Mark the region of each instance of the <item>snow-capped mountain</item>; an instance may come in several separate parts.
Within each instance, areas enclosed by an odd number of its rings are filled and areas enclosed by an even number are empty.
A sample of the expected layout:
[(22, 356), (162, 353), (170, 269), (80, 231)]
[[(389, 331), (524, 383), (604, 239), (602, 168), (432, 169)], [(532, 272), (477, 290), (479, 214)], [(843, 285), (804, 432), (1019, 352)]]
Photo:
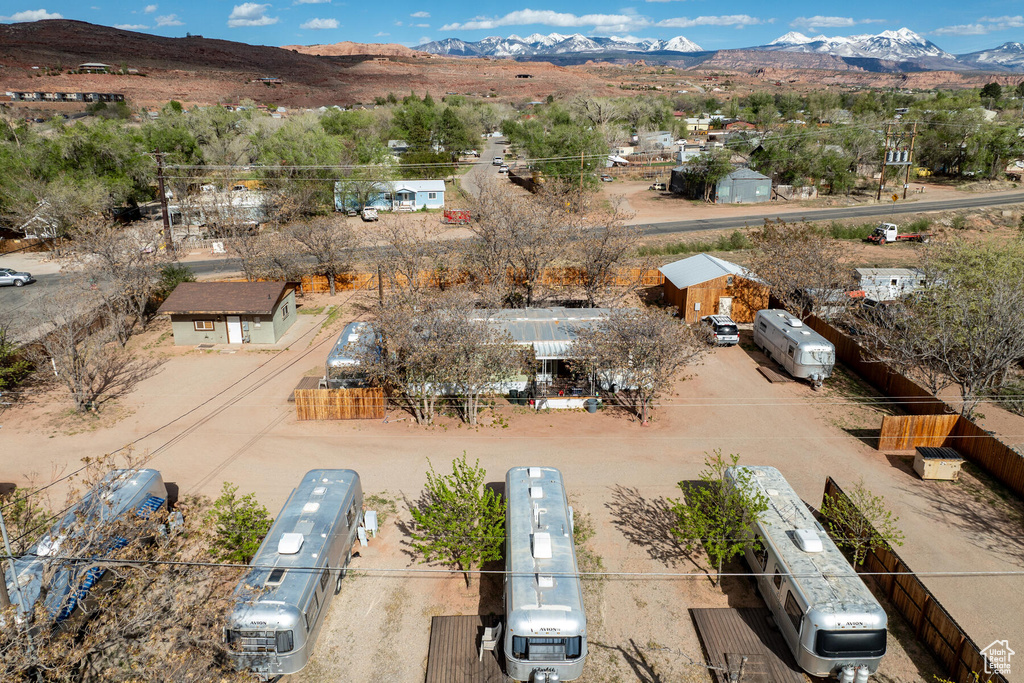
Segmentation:
[(587, 37), (580, 34), (566, 35), (553, 33), (548, 35), (533, 34), (524, 38), (513, 34), (505, 38), (497, 37), (488, 37), (476, 42), (466, 42), (456, 38), (450, 38), (421, 45), (414, 49), (436, 54), (459, 56), (523, 57), (583, 53), (618, 52), (636, 52), (640, 53), (668, 51), (679, 52), (700, 52), (703, 48), (683, 36), (678, 36), (667, 41), (629, 37)]
[(957, 58), (905, 27), (895, 31), (888, 30), (877, 34), (866, 34), (843, 37), (827, 37), (823, 35), (811, 38), (797, 32), (790, 32), (766, 45), (754, 49), (796, 52), (810, 52), (835, 55), (841, 57), (869, 58), (893, 61), (906, 61), (924, 58), (936, 58), (953, 60)]
[(1024, 43), (1018, 42), (1008, 42), (996, 48), (962, 55), (958, 55), (958, 59), (979, 68), (984, 69), (1000, 68), (1017, 69), (1024, 67)]

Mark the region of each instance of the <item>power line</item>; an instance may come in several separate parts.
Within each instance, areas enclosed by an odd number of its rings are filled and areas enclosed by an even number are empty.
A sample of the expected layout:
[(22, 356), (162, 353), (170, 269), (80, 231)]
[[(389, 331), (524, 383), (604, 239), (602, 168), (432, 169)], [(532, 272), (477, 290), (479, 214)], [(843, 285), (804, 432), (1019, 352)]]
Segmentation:
[[(281, 566), (274, 564), (245, 564), (153, 559), (122, 559), (98, 556), (11, 556), (4, 554), (0, 559), (20, 559), (32, 557), (44, 562), (70, 562), (128, 566), (175, 566), (245, 570), (272, 570)], [(328, 564), (321, 566), (287, 566), (288, 571), (320, 572), (325, 570), (373, 573), (384, 575), (406, 574), (417, 575), (462, 574), (524, 577), (536, 575), (537, 571), (519, 572), (497, 569), (492, 570), (482, 569), (468, 570), (445, 568), (418, 568), (332, 566)], [(797, 578), (815, 578), (819, 577), (848, 578), (868, 576), (969, 577), (987, 577), (1024, 576), (1024, 570), (952, 570), (943, 571), (803, 572), (776, 572), (768, 574)], [(569, 577), (620, 578), (638, 579), (707, 578), (707, 572), (637, 572), (615, 571), (545, 572), (545, 575)], [(732, 577), (757, 577), (767, 575), (762, 572), (724, 572), (715, 576)]]

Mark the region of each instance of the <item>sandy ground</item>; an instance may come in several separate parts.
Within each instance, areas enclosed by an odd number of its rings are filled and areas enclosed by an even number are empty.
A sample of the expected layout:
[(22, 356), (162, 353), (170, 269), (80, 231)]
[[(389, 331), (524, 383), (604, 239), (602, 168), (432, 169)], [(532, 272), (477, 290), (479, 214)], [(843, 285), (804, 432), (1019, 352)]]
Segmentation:
[[(446, 418), (432, 428), (417, 427), (398, 411), (389, 411), (387, 422), (297, 422), (287, 396), (302, 375), (318, 375), (340, 326), (359, 312), (346, 293), (336, 296), (344, 311), (330, 331), (320, 331), (322, 316), (302, 315), (276, 349), (173, 348), (164, 322), (135, 340), (142, 351), (164, 361), (158, 372), (96, 417), (71, 416), (61, 394), (38, 390), (0, 415), (5, 455), (0, 465), (0, 482), (43, 483), (76, 466), (81, 458), (132, 445), (184, 493), (218, 494), (224, 480), (254, 492), (271, 511), (279, 509), (302, 472), (319, 467), (351, 467), (360, 472), (366, 492), (397, 501), (379, 536), (353, 563), (355, 574), (333, 606), (313, 664), (295, 680), (422, 680), (432, 615), (500, 611), (500, 596), (492, 581), (465, 590), (461, 578), (372, 570), (424, 568), (409, 556), (397, 521), (407, 518), (406, 498), (415, 498), (423, 486), (428, 456), (440, 472), (464, 451), (488, 471), (488, 480), (499, 481), (510, 466), (540, 463), (560, 467), (577, 508), (591, 516), (597, 532), (589, 545), (608, 572), (679, 572), (671, 577), (611, 577), (586, 584), (592, 648), (585, 681), (708, 680), (687, 608), (757, 603), (747, 579), (726, 579), (724, 592), (711, 586), (700, 567), (667, 537), (663, 499), (677, 495), (676, 481), (697, 478), (706, 452), (717, 448), (741, 454), (744, 463), (778, 466), (806, 501), (819, 504), (826, 474), (848, 487), (861, 477), (894, 508), (908, 539), (899, 552), (918, 571), (1001, 571), (1018, 569), (1024, 559), (1024, 545), (997, 507), (977, 504), (986, 494), (918, 479), (901, 459), (872, 449), (858, 438), (880, 424), (880, 412), (863, 401), (863, 389), (840, 382), (820, 394), (799, 383), (769, 384), (755, 370), (761, 354), (738, 347), (717, 350), (663, 400), (648, 428), (616, 410), (532, 414), (525, 407), (498, 407), (500, 418), (472, 429)], [(934, 593), (980, 644), (1024, 633), (1024, 614), (1004, 607), (1018, 602), (1024, 583), (1022, 576), (927, 578)], [(930, 680), (935, 668), (895, 617), (881, 681)], [(54, 503), (61, 501), (60, 486), (50, 489)]]

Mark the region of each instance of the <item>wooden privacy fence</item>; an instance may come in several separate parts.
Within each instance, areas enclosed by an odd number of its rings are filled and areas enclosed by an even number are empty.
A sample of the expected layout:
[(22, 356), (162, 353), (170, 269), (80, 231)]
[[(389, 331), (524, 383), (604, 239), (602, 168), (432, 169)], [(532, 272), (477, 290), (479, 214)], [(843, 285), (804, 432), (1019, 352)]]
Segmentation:
[[(615, 286), (639, 285), (645, 287), (659, 286), (664, 283), (664, 277), (658, 269), (622, 268), (611, 274), (608, 284)], [(550, 286), (580, 286), (586, 273), (578, 269), (570, 268), (553, 268), (544, 270), (539, 277), (541, 283)], [(421, 287), (439, 287), (443, 283), (449, 286), (469, 281), (469, 274), (446, 271), (420, 271), (416, 276), (416, 284)], [(371, 290), (377, 288), (377, 273), (354, 272), (337, 275), (335, 279), (336, 290), (345, 291), (364, 289)], [(301, 278), (301, 293), (323, 293), (329, 291), (329, 281), (326, 275), (306, 275)], [(403, 285), (407, 284), (408, 276), (401, 274), (384, 277), (384, 288), (391, 286), (394, 280)], [(515, 282), (525, 281), (522, 277), (511, 271), (508, 278)]]
[(812, 316), (806, 321), (809, 326), (827, 339), (835, 346), (837, 359), (849, 367), (867, 382), (906, 412), (916, 415), (943, 415), (951, 412), (947, 404), (910, 379), (892, 369), (884, 363), (873, 359), (859, 344), (850, 337), (819, 318)]
[(877, 450), (908, 450), (921, 446), (950, 447), (955, 449), (965, 458), (988, 472), (1018, 495), (1024, 497), (1024, 456), (993, 436), (970, 420), (959, 415), (927, 416), (884, 416)]
[[(889, 545), (868, 552), (863, 569), (869, 573), (885, 572), (873, 576), (876, 591), (883, 593), (913, 628), (916, 636), (947, 669), (955, 683), (1007, 683), (1007, 679), (999, 673), (986, 673), (986, 662), (978, 646), (963, 630), (929, 590)], [(845, 494), (832, 478), (828, 477), (825, 483), (824, 497), (846, 498)], [(848, 528), (839, 533), (852, 533)]]
[(353, 389), (295, 389), (294, 394), (297, 419), (301, 421), (308, 420), (381, 419), (385, 417), (386, 398), (382, 389), (376, 388), (355, 388)]

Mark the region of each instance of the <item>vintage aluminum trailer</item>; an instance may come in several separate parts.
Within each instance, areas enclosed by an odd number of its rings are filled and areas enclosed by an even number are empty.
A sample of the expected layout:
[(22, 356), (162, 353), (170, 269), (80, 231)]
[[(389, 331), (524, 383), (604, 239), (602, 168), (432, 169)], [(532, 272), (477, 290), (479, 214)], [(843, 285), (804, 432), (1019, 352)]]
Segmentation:
[(236, 589), (236, 604), (228, 619), (225, 635), (236, 667), (249, 669), (265, 679), (298, 672), (308, 663), (332, 597), (339, 592), (362, 518), (362, 490), (358, 474), (351, 470), (313, 470), (306, 473), (287, 501), (250, 564), (252, 568), (243, 578)]
[(560, 471), (549, 467), (514, 467), (506, 474), (506, 571), (505, 594), (506, 629), (503, 647), (507, 675), (514, 680), (541, 683), (574, 680), (582, 674), (587, 653), (586, 622), (573, 538), (573, 519)]
[(768, 501), (769, 507), (751, 527), (752, 541), (744, 554), (757, 578), (758, 587), (773, 615), (778, 628), (792, 651), (799, 666), (813, 676), (837, 676), (842, 683), (865, 683), (877, 669), (886, 651), (887, 614), (806, 505), (776, 468), (760, 466), (730, 467), (726, 472), (727, 481), (735, 485), (740, 482), (759, 491)]
[(831, 375), (835, 362), (835, 349), (832, 343), (815, 331), (807, 327), (800, 319), (781, 309), (765, 309), (757, 312), (754, 323), (753, 338), (756, 345), (771, 359), (777, 361), (792, 377), (807, 379), (817, 388)]

